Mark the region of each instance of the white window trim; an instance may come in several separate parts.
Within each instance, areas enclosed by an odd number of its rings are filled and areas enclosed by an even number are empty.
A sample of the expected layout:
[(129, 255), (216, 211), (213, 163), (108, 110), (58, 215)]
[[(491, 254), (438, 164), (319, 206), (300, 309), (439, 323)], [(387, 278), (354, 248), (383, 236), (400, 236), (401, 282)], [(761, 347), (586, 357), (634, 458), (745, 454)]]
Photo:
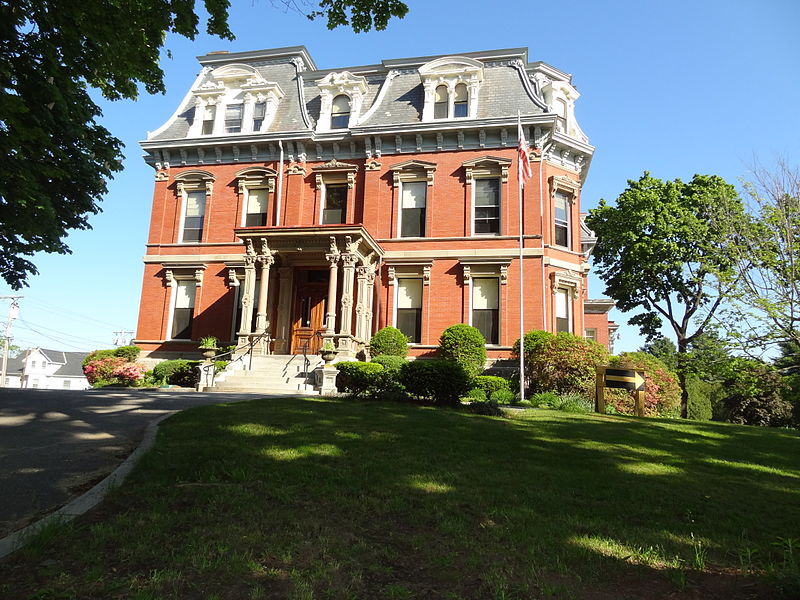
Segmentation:
[(349, 178), (342, 179), (338, 178), (323, 178), (318, 188), (321, 192), (320, 201), (320, 206), (318, 218), (318, 223), (322, 226), (324, 217), (324, 211), (327, 205), (327, 185), (345, 185), (347, 190), (346, 195), (345, 210), (342, 219), (342, 224), (347, 223), (347, 215), (348, 209), (351, 199), (350, 189), (352, 189)]
[[(203, 242), (203, 238), (207, 237), (208, 204), (213, 192), (213, 186), (215, 178), (211, 173), (204, 171), (187, 171), (175, 177), (177, 187), (177, 191), (181, 198), (179, 209), (179, 225), (177, 230), (178, 234), (176, 243), (183, 244), (195, 245)], [(185, 219), (186, 206), (188, 201), (188, 192), (205, 191), (205, 197), (203, 219), (203, 234), (199, 242), (183, 242)]]
[[(575, 291), (573, 288), (566, 286), (559, 286), (554, 289), (554, 297), (557, 297), (559, 293), (564, 293), (566, 298), (567, 304), (568, 333), (574, 334), (574, 326), (575, 328), (573, 303), (575, 298)], [(554, 299), (553, 306), (553, 318), (554, 332), (559, 333), (558, 328), (557, 303)]]
[(485, 344), (489, 348), (502, 347), (501, 341), (503, 333), (502, 316), (502, 310), (504, 294), (504, 287), (507, 282), (508, 267), (508, 263), (483, 263), (461, 262), (464, 272), (463, 276), (468, 288), (468, 324), (473, 327), (473, 278), (490, 278), (497, 279), (498, 289), (498, 344)]
[[(399, 329), (397, 321), (398, 302), (400, 281), (404, 279), (417, 279), (421, 280), (420, 315), (420, 341), (422, 338), (423, 328), (423, 323), (425, 314), (424, 307), (424, 289), (427, 282), (423, 274), (405, 273), (397, 275), (393, 281), (394, 285), (393, 296), (393, 311), (392, 326)], [(421, 340), (420, 342), (408, 342), (407, 344), (409, 347), (423, 344)]]
[[(268, 218), (269, 214), (269, 210), (270, 200), (273, 192), (274, 186), (249, 186), (245, 185), (243, 188), (243, 197), (241, 219), (241, 227), (246, 227), (246, 220), (248, 213), (249, 198), (250, 190), (264, 190), (266, 193), (266, 212)], [(266, 225), (270, 225), (268, 221)]]
[[(504, 185), (500, 174), (493, 176), (482, 176), (473, 178), (471, 184), (471, 207), (470, 230), (470, 237), (490, 238), (502, 235), (503, 221), (502, 208), (504, 203), (503, 200), (503, 193)], [(475, 211), (476, 207), (475, 200), (476, 187), (475, 182), (481, 179), (497, 179), (499, 183), (498, 190), (498, 233), (475, 233)]]
[[(398, 188), (398, 197), (397, 220), (396, 238), (405, 240), (422, 239), (427, 237), (428, 231), (428, 189), (429, 185), (427, 176), (414, 174), (413, 176), (400, 176), (400, 182)], [(404, 183), (426, 183), (425, 190), (425, 216), (424, 231), (422, 236), (402, 237), (403, 189)]]
[[(484, 66), (480, 61), (462, 56), (439, 57), (419, 68), (419, 73), (424, 87), (424, 101), (422, 118), (423, 122), (454, 120), (477, 119), (479, 91), (484, 79)], [(434, 119), (435, 89), (441, 85), (446, 85), (448, 89), (448, 118)], [(455, 86), (460, 83), (465, 84), (467, 88), (468, 108), (466, 117), (454, 118), (454, 102)]]
[[(192, 279), (185, 277), (176, 277), (175, 280), (176, 285), (172, 285), (171, 288), (170, 306), (167, 327), (164, 339), (168, 341), (191, 341), (191, 338), (171, 338), (174, 319), (174, 313), (177, 296), (178, 282), (192, 281)], [(195, 289), (195, 296), (193, 300), (192, 315), (194, 320), (194, 313), (196, 308), (197, 294)]]

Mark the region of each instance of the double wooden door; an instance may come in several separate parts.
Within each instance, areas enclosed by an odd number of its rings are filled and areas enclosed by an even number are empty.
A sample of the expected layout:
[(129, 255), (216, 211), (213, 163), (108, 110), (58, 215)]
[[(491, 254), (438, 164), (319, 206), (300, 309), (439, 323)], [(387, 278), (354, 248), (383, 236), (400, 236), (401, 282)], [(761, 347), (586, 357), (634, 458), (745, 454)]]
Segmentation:
[(305, 345), (307, 354), (316, 353), (321, 346), (322, 340), (320, 335), (325, 329), (325, 304), (327, 293), (327, 284), (319, 283), (300, 283), (296, 288), (295, 298), (293, 310), (292, 337), (292, 354), (301, 354)]

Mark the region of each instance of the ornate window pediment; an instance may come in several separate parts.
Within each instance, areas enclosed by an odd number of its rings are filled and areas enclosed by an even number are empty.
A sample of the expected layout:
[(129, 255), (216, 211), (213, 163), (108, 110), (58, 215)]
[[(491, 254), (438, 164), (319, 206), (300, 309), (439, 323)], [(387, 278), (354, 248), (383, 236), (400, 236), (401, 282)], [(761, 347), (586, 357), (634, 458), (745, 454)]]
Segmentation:
[(424, 90), (424, 104), (422, 118), (423, 122), (440, 119), (477, 118), (479, 92), (483, 79), (483, 63), (467, 57), (451, 56), (436, 59), (418, 68)]
[(182, 195), (184, 191), (195, 191), (204, 189), (209, 197), (213, 192), (213, 184), (215, 180), (215, 176), (211, 172), (200, 170), (190, 170), (184, 171), (173, 178), (177, 184), (177, 192)]
[(238, 190), (240, 194), (244, 192), (244, 188), (267, 188), (270, 192), (274, 191), (275, 184), (275, 180), (277, 173), (274, 169), (259, 167), (242, 169), (236, 173), (236, 178), (238, 182)]
[[(345, 96), (349, 99), (350, 107), (348, 127), (352, 127), (357, 121), (361, 113), (364, 98), (368, 89), (365, 77), (355, 75), (348, 71), (329, 73), (329, 74), (316, 82), (320, 90), (321, 100), (320, 114), (316, 131), (321, 132), (329, 131), (333, 128), (331, 123), (334, 104), (334, 99), (340, 96)], [(336, 129), (343, 128), (337, 126)]]
[(499, 176), (502, 183), (507, 183), (509, 167), (512, 163), (511, 159), (490, 156), (486, 156), (466, 161), (461, 165), (465, 168), (466, 179), (467, 183), (471, 183), (474, 177), (486, 177)]
[(434, 184), (434, 174), (437, 166), (436, 163), (419, 160), (410, 160), (392, 165), (388, 168), (393, 174), (393, 186), (398, 187), (403, 179), (416, 180), (423, 178), (427, 181), (427, 185), (430, 186)]
[(552, 176), (550, 179), (551, 193), (561, 192), (568, 195), (574, 200), (574, 196), (576, 196), (580, 190), (581, 187), (579, 182), (565, 176)]
[(332, 182), (337, 181), (347, 182), (349, 188), (353, 189), (355, 182), (355, 174), (358, 169), (358, 165), (340, 162), (335, 159), (321, 165), (314, 167), (315, 177), (317, 188), (321, 189), (324, 181)]

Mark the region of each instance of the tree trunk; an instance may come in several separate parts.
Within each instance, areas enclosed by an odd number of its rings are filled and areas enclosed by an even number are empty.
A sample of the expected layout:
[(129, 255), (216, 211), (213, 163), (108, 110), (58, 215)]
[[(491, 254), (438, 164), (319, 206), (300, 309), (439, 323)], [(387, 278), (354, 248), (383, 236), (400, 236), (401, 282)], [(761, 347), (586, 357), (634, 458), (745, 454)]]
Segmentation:
[(677, 357), (677, 371), (681, 393), (681, 418), (686, 419), (688, 418), (688, 392), (686, 382), (686, 371), (688, 366), (687, 363), (688, 358), (687, 353), (688, 345), (684, 340), (679, 338), (678, 342)]

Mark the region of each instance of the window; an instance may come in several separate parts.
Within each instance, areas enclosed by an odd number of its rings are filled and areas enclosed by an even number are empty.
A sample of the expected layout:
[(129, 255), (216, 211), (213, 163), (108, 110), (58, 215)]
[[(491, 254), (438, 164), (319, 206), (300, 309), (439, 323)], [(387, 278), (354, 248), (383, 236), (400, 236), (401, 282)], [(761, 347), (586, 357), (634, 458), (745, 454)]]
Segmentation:
[(32, 370), (36, 369), (36, 361), (31, 361), (30, 366), (30, 367)]
[(183, 227), (182, 242), (200, 242), (202, 238), (206, 196), (206, 191), (191, 191), (186, 193), (184, 218)]
[(435, 90), (434, 115), (434, 119), (444, 119), (448, 118), (449, 107), (448, 106), (448, 88), (444, 85), (440, 85)]
[(265, 119), (266, 111), (266, 102), (259, 102), (254, 104), (253, 121), (253, 131), (260, 131)]
[(397, 294), (396, 327), (405, 335), (409, 337), (411, 343), (420, 343), (421, 337), (422, 291), (423, 284), (422, 279), (416, 278), (403, 278), (397, 280)]
[(243, 113), (243, 104), (234, 104), (232, 105), (227, 105), (225, 112), (225, 133), (241, 133)]
[(499, 344), (499, 280), (495, 278), (474, 278), (472, 280), (472, 325), (478, 329), (484, 337), (487, 344)]
[(427, 182), (403, 182), (401, 190), (400, 233), (400, 237), (421, 237), (425, 235), (426, 202), (427, 188)]
[(479, 235), (499, 235), (500, 231), (500, 180), (495, 178), (488, 179), (474, 179), (474, 234)]
[(216, 114), (216, 105), (208, 105), (203, 108), (202, 135), (208, 135), (213, 134), (214, 130), (214, 126)]
[(62, 384), (62, 388), (65, 389), (70, 389), (71, 387), (71, 381), (69, 380), (63, 380)]
[(348, 187), (348, 184), (326, 184), (324, 188), (324, 206), (322, 220), (322, 224), (340, 224), (345, 222)]
[(556, 192), (554, 196), (554, 206), (555, 236), (554, 240), (556, 245), (570, 248), (570, 213), (571, 205), (569, 196), (561, 192)]
[(263, 226), (267, 225), (267, 213), (268, 191), (266, 188), (260, 188), (252, 189), (247, 189), (247, 198), (245, 222), (244, 225), (248, 227), (253, 226)]
[(37, 379), (33, 379), (31, 382), (31, 387), (34, 388), (38, 388), (39, 386), (39, 382)]
[(595, 328), (589, 328), (585, 329), (585, 336), (584, 334), (585, 339), (586, 339), (590, 341), (597, 342), (597, 329)]
[(180, 280), (175, 282), (175, 291), (174, 306), (172, 324), (171, 339), (191, 339), (196, 285), (195, 280)]
[(350, 118), (350, 99), (345, 95), (338, 95), (333, 99), (331, 117), (331, 129), (342, 129), (348, 127)]
[(468, 93), (467, 86), (462, 83), (457, 85), (456, 84), (454, 99), (454, 118), (463, 118), (468, 116)]
[(555, 299), (556, 333), (564, 332), (571, 333), (572, 325), (572, 314), (570, 298), (570, 292), (566, 289), (560, 288), (556, 290)]

